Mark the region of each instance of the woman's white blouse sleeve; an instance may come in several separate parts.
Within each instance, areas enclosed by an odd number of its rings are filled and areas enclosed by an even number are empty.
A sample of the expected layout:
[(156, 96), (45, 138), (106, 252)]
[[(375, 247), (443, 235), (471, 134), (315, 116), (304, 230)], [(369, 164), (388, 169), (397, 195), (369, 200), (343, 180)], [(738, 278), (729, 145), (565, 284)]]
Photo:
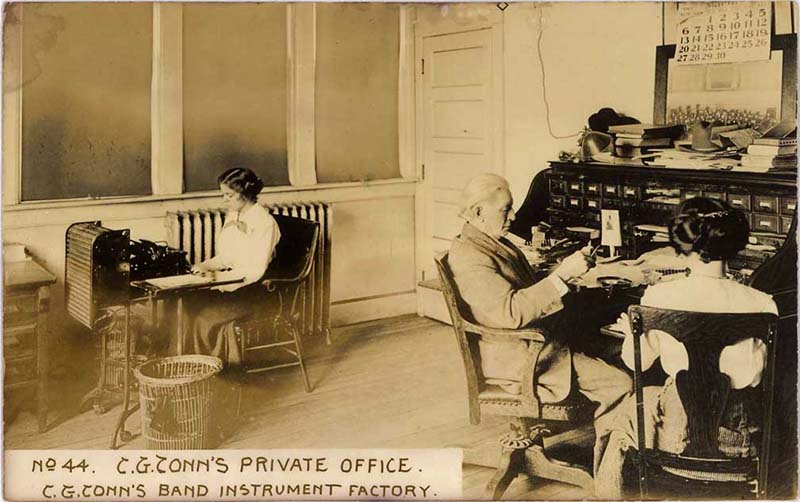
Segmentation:
[(273, 217), (262, 206), (256, 206), (251, 208), (244, 214), (239, 215), (239, 220), (245, 224), (239, 226), (235, 221), (229, 225), (227, 221), (220, 236), (219, 250), (226, 266), (232, 270), (241, 273), (244, 278), (244, 282), (233, 285), (219, 287), (220, 291), (233, 291), (247, 285), (257, 282), (264, 275), (271, 260), (276, 245), (280, 237), (278, 226)]
[(260, 279), (266, 271), (272, 256), (277, 240), (278, 229), (275, 220), (267, 213), (267, 218), (261, 219), (253, 218), (253, 231), (248, 236), (248, 241), (247, 250), (241, 260), (238, 267), (244, 274), (245, 279), (242, 285), (246, 285), (254, 283)]

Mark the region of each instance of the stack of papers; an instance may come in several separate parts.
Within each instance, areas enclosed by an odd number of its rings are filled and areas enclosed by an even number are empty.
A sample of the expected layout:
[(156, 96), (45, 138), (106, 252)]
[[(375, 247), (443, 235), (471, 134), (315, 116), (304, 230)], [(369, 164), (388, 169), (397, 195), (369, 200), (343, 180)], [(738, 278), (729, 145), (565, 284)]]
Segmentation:
[(203, 275), (193, 274), (187, 274), (148, 279), (143, 282), (158, 289), (163, 290), (176, 289), (215, 284), (220, 283), (233, 283), (245, 280), (241, 273), (242, 272), (230, 271), (218, 272)]

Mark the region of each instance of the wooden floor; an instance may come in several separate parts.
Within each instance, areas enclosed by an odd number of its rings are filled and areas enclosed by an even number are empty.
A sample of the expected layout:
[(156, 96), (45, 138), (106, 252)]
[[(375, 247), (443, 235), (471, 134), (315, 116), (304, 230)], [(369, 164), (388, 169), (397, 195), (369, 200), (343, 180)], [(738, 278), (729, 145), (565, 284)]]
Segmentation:
[[(237, 449), (303, 448), (418, 448), (463, 447), (469, 452), (490, 451), (476, 456), (490, 457), (498, 451), (497, 438), (506, 429), (505, 421), (490, 417), (477, 427), (468, 423), (463, 367), (451, 327), (413, 315), (335, 329), (330, 347), (323, 343), (309, 344), (308, 370), (314, 391), (305, 393), (298, 370), (291, 369), (250, 377), (243, 387), (241, 418), (231, 426), (231, 435), (219, 447)], [(69, 378), (82, 354), (65, 347), (60, 356), (73, 364), (56, 364), (52, 378), (50, 431), (38, 434), (34, 417), (27, 409), (18, 412), (7, 402), (6, 411), (11, 417), (5, 426), (5, 448), (34, 449), (107, 449), (120, 407), (99, 416), (90, 410), (79, 412), (77, 405), (82, 394), (92, 383), (86, 379)], [(555, 482), (519, 477), (508, 490), (504, 498), (533, 500), (582, 499), (590, 495), (579, 488)], [(463, 471), (463, 497), (470, 499), (482, 498), (484, 486), (493, 473), (493, 469), (466, 464)], [(122, 449), (140, 449), (145, 447), (143, 438), (138, 435)], [(129, 419), (129, 431), (139, 434), (138, 414)]]
[[(251, 377), (243, 384), (241, 417), (230, 425), (230, 435), (219, 447), (235, 449), (314, 448), (422, 448), (461, 447), (464, 451), (463, 493), (465, 499), (483, 498), (483, 487), (493, 474), (493, 469), (476, 465), (495, 465), (500, 450), (496, 440), (506, 429), (506, 421), (488, 416), (479, 426), (470, 425), (467, 416), (465, 381), (463, 367), (451, 328), (430, 319), (406, 316), (335, 329), (329, 346), (319, 339), (307, 342), (309, 373), (314, 392), (305, 393), (298, 370), (293, 368)], [(18, 405), (28, 401), (16, 396), (5, 396), (5, 447), (16, 449), (107, 449), (120, 409), (119, 405), (103, 415), (77, 409), (81, 397), (91, 386), (91, 351), (84, 342), (68, 344), (53, 350), (50, 399), (52, 410), (47, 433), (37, 433), (35, 416)], [(590, 494), (579, 488), (556, 482), (518, 477), (503, 498), (522, 500), (577, 500), (587, 498)], [(797, 473), (793, 472), (779, 487), (771, 483), (772, 498), (795, 498)], [(144, 439), (138, 435), (122, 449), (145, 449)], [(138, 413), (128, 421), (130, 431), (139, 434)]]

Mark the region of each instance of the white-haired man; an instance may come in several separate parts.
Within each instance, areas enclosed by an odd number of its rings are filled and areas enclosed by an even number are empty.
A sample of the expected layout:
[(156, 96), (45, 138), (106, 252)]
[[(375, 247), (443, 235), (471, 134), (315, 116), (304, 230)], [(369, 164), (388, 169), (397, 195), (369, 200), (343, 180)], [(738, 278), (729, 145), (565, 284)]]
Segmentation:
[[(461, 216), (466, 220), (461, 233), (452, 243), (448, 259), (460, 294), (469, 307), (476, 322), (489, 327), (517, 329), (535, 322), (545, 328), (548, 338), (537, 362), (537, 395), (542, 402), (558, 402), (566, 398), (574, 384), (578, 391), (597, 404), (595, 416), (600, 416), (632, 390), (632, 381), (625, 372), (598, 359), (570, 350), (563, 332), (576, 324), (562, 302), (562, 297), (569, 292), (565, 282), (586, 272), (591, 264), (585, 250), (576, 252), (563, 260), (547, 278), (537, 281), (533, 270), (521, 251), (505, 238), (514, 216), (512, 197), (506, 179), (493, 174), (481, 174), (471, 180), (462, 193)], [(512, 393), (519, 393), (519, 383), (526, 352), (525, 342), (519, 341), (506, 343), (481, 341), (480, 346), (483, 373), (488, 382), (498, 385)]]

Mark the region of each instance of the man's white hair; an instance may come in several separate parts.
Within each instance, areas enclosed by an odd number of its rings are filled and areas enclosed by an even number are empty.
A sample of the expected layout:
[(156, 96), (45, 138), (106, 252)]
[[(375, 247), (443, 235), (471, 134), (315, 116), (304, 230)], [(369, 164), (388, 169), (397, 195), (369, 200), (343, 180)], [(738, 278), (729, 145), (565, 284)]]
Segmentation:
[(461, 203), (459, 215), (466, 220), (471, 217), (473, 208), (480, 203), (490, 199), (496, 195), (498, 191), (509, 190), (509, 185), (506, 179), (496, 174), (488, 173), (481, 173), (471, 179), (464, 188), (461, 195)]

